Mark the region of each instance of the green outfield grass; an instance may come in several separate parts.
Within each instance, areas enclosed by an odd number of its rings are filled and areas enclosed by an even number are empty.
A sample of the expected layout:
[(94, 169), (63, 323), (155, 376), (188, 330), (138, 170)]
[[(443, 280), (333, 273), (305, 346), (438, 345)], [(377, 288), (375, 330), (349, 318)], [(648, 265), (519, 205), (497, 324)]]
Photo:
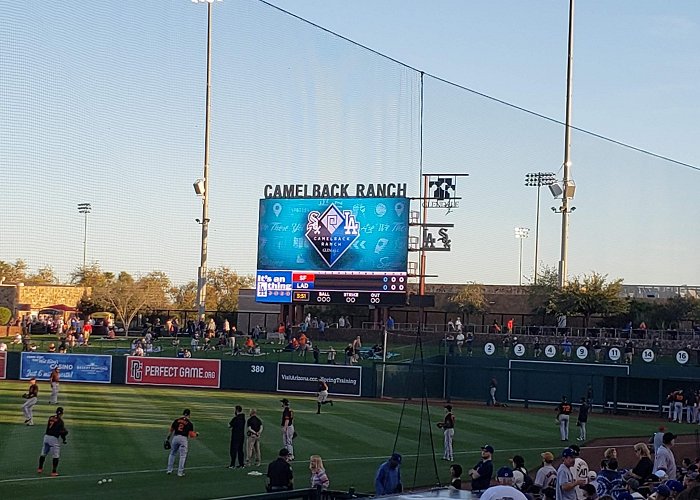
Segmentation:
[[(55, 408), (48, 405), (48, 384), (42, 383), (39, 403), (35, 408), (35, 427), (23, 426), (21, 394), (26, 391), (27, 382), (1, 381), (0, 389), (0, 498), (153, 498), (214, 498), (264, 492), (264, 478), (247, 475), (251, 469), (229, 470), (229, 434), (227, 425), (236, 404), (256, 408), (265, 425), (262, 443), (264, 471), (281, 446), (279, 394), (254, 394), (217, 390), (166, 389), (148, 387), (105, 386), (92, 384), (62, 384), (60, 402), (65, 409), (65, 423), (70, 432), (68, 443), (63, 449), (58, 478), (37, 475), (36, 468), (46, 420)], [(343, 399), (316, 416), (313, 396), (299, 397), (292, 395), (291, 400), (296, 413), (295, 471), (297, 487), (308, 486), (308, 456), (319, 453), (326, 463), (332, 489), (346, 489), (352, 485), (359, 491), (372, 491), (375, 469), (392, 451), (402, 407), (401, 402)], [(541, 451), (548, 450), (558, 453), (562, 447), (551, 410), (537, 409), (470, 407), (456, 407), (457, 423), (455, 441), (456, 461), (468, 469), (476, 463), (480, 446), (489, 442), (496, 448), (495, 465), (504, 465), (513, 454), (520, 451), (531, 469), (536, 465)], [(396, 449), (405, 456), (402, 472), (405, 484), (425, 485), (435, 484), (428, 428), (419, 424), (420, 402), (411, 402), (406, 408)], [(186, 406), (192, 409), (192, 419), (201, 436), (191, 443), (186, 477), (167, 476), (164, 472), (168, 453), (161, 448), (170, 423)], [(589, 423), (590, 438), (650, 435), (657, 424), (654, 419), (638, 419), (593, 415)], [(448, 480), (448, 464), (442, 461), (442, 434), (433, 432), (441, 482)], [(444, 411), (439, 402), (431, 406), (432, 430)], [(112, 477), (113, 482), (99, 487), (97, 480)]]

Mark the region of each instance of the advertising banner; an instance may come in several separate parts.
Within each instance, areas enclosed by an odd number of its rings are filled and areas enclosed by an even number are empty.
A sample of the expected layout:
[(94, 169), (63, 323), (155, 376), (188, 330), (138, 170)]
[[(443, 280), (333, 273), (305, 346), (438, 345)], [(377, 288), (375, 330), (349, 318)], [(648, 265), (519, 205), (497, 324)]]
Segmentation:
[(20, 379), (27, 380), (34, 377), (38, 380), (49, 380), (52, 369), (57, 366), (60, 368), (60, 380), (72, 382), (111, 383), (112, 361), (112, 356), (106, 355), (78, 354), (41, 353), (33, 352), (22, 352), (21, 358)]
[(4, 352), (0, 352), (0, 379), (6, 379), (6, 352), (2, 351)]
[(214, 360), (187, 358), (176, 358), (144, 357), (128, 356), (127, 360), (126, 373), (126, 384), (156, 385), (186, 387), (220, 388), (221, 360)]
[(362, 371), (361, 367), (333, 365), (299, 364), (291, 363), (278, 363), (277, 391), (294, 392), (317, 393), (319, 379), (323, 378), (329, 386), (329, 394), (348, 396), (361, 396), (361, 379)]

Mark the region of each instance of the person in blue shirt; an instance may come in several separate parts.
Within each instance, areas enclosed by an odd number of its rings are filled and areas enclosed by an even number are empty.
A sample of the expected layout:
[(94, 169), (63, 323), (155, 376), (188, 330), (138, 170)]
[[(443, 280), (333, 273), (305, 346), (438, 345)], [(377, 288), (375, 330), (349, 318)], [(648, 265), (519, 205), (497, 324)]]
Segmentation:
[(493, 474), (493, 466), (492, 457), (495, 449), (490, 445), (485, 445), (481, 447), (481, 459), (468, 473), (471, 479), (471, 486), (472, 492), (480, 492), (486, 490), (490, 485)]
[(401, 455), (397, 453), (393, 453), (387, 462), (385, 462), (378, 468), (375, 480), (375, 491), (377, 496), (398, 493), (402, 492), (402, 487), (400, 469), (402, 459)]

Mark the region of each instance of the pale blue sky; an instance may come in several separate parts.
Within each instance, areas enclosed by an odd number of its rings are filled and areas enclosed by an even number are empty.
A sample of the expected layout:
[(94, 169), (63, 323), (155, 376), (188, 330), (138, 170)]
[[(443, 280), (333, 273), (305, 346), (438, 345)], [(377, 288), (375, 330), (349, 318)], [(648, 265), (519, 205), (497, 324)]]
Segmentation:
[[(75, 204), (91, 202), (89, 259), (112, 271), (165, 271), (180, 283), (197, 276), (200, 205), (190, 183), (202, 175), (206, 38), (206, 7), (185, 0), (90, 2), (71, 0), (60, 2), (2, 2), (0, 10), (0, 74), (0, 167), (6, 179), (1, 200), (0, 260), (26, 259), (32, 268), (50, 263), (63, 277), (82, 262), (82, 221)], [(409, 182), (410, 195), (418, 195), (420, 75), (253, 0), (225, 0), (214, 5), (211, 182), (210, 266), (227, 265), (245, 274), (255, 271), (257, 202), (267, 182)], [(568, 1), (276, 1), (272, 3), (428, 73), (561, 121), (564, 116)], [(455, 223), (452, 253), (430, 255), (427, 271), (445, 282), (518, 283), (518, 248), (513, 226), (531, 227), (524, 253), (525, 273), (532, 273), (535, 220), (535, 190), (522, 185), (528, 171), (558, 171), (563, 160), (563, 127), (426, 77), (424, 91), (424, 170), (470, 172), (470, 178), (460, 183), (463, 206), (455, 213), (431, 212), (431, 220)], [(579, 0), (576, 11), (573, 125), (700, 167), (699, 147), (700, 5), (692, 0), (670, 2)], [(637, 153), (576, 132), (572, 142), (573, 175), (578, 187), (571, 220), (570, 271), (574, 274), (596, 270), (632, 283), (700, 284), (700, 205), (697, 194), (700, 172)], [(557, 203), (543, 190), (540, 247), (541, 263), (556, 266), (559, 255), (560, 219), (548, 209)]]

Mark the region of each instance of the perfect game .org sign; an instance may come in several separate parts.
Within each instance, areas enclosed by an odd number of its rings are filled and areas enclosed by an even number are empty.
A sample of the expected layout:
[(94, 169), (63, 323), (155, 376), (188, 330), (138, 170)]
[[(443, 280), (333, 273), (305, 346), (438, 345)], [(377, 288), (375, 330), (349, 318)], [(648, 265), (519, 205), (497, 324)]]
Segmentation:
[(127, 361), (125, 384), (174, 386), (183, 387), (220, 388), (221, 360), (212, 360), (188, 358), (176, 358), (142, 357), (128, 356)]
[(361, 382), (362, 368), (350, 366), (283, 363), (278, 363), (277, 390), (281, 392), (293, 392), (314, 393), (318, 392), (319, 381), (322, 377), (328, 385), (329, 394), (348, 396), (361, 396)]
[(78, 354), (38, 353), (28, 352), (22, 352), (20, 372), (20, 379), (27, 380), (33, 377), (39, 380), (49, 380), (51, 372), (55, 366), (60, 368), (60, 381), (100, 383), (111, 383), (112, 356), (106, 355)]

